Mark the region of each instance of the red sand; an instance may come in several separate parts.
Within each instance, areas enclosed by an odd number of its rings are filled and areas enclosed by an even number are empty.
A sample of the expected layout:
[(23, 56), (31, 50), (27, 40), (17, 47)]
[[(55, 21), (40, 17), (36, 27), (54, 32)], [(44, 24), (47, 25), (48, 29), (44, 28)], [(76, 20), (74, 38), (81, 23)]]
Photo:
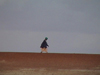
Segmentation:
[(100, 54), (67, 54), (51, 53), (22, 53), (14, 52), (16, 53), (12, 52), (0, 52), (0, 70), (9, 70), (13, 69), (26, 68), (48, 68), (63, 69), (87, 69), (100, 70)]

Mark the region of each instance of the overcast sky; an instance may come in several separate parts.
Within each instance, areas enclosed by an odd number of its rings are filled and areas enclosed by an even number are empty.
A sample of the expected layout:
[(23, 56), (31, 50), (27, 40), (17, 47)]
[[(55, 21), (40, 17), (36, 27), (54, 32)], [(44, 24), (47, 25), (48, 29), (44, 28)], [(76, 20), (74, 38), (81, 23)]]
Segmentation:
[(48, 52), (51, 53), (87, 53), (100, 54), (100, 0), (0, 0), (0, 52), (40, 52), (40, 46), (45, 37), (48, 37), (48, 41), (47, 41), (49, 45)]

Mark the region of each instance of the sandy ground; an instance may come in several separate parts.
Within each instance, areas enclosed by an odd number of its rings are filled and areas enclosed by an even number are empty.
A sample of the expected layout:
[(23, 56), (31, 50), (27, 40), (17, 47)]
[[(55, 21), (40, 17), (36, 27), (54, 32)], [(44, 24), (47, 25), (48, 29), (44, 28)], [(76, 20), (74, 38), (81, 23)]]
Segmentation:
[(53, 70), (48, 69), (50, 70), (44, 69), (40, 68), (42, 69), (26, 69), (14, 70), (1, 72), (0, 75), (100, 75), (100, 71), (96, 70), (95, 71), (93, 70), (72, 70), (58, 69), (59, 70), (51, 69)]
[(49, 53), (22, 53), (6, 52), (0, 52), (0, 75), (100, 75), (100, 54), (65, 54)]

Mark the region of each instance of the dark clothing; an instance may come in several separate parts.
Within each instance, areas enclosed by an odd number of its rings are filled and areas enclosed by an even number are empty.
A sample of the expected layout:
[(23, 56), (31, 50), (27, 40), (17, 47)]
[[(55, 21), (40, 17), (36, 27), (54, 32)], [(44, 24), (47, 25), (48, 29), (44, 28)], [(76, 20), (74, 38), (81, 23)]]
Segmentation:
[(47, 44), (46, 40), (44, 40), (41, 45), (40, 48), (47, 48), (48, 44)]

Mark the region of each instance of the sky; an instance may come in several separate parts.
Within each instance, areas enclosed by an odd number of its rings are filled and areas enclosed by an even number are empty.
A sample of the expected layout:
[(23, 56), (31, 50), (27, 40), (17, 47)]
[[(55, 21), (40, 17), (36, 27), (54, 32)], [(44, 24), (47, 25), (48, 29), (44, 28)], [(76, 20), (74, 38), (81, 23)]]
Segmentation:
[(48, 37), (47, 43), (49, 44), (48, 51), (50, 53), (79, 53), (96, 54), (100, 54), (100, 0), (0, 0), (0, 52), (41, 52), (40, 47), (41, 44), (45, 37)]

